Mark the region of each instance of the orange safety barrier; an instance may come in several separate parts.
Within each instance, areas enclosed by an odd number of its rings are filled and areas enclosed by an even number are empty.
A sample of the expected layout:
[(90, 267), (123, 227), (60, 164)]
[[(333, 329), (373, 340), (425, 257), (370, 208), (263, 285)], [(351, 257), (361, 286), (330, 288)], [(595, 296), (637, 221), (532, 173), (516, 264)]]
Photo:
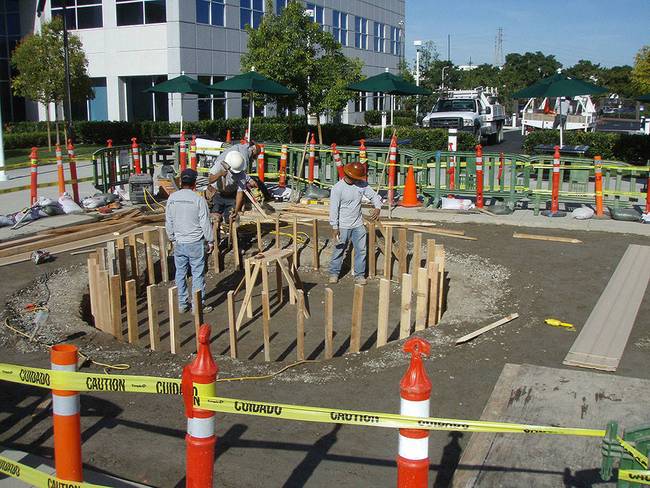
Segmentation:
[[(108, 157), (108, 164), (109, 176), (111, 185), (110, 187), (111, 191), (115, 189), (115, 184), (114, 184), (117, 180), (117, 174), (116, 159), (112, 151), (109, 151), (107, 155)], [(113, 139), (107, 139), (107, 148), (113, 148)]]
[(61, 147), (58, 142), (55, 147), (55, 152), (57, 168), (58, 186), (59, 196), (62, 196), (65, 192), (65, 175), (62, 156), (62, 151)]
[(367, 149), (365, 145), (365, 139), (361, 139), (360, 141), (359, 154), (359, 159), (360, 163), (364, 165), (365, 181), (367, 181), (368, 175)]
[(197, 162), (196, 135), (193, 135), (190, 144), (190, 163), (191, 169), (195, 170), (196, 172), (197, 166)]
[(263, 144), (260, 144), (260, 151), (258, 155), (257, 164), (257, 174), (260, 181), (263, 182), (265, 181), (265, 148)]
[(602, 168), (601, 157), (597, 155), (594, 158), (595, 184), (596, 211), (596, 216), (601, 217), (603, 216), (603, 199), (602, 176)]
[(423, 204), (418, 200), (417, 195), (416, 180), (415, 182), (414, 170), (413, 166), (409, 166), (407, 173), (403, 196), (399, 206), (406, 207), (417, 207)]
[[(60, 390), (53, 389), (52, 394), (55, 469), (57, 477), (65, 480), (81, 482), (83, 479), (81, 444), (80, 410), (79, 393), (74, 391)], [(58, 344), (51, 347), (51, 370), (74, 372), (77, 370), (78, 352), (77, 346), (66, 344)]]
[(308, 180), (310, 184), (313, 184), (314, 179), (315, 167), (315, 146), (316, 142), (314, 133), (312, 133), (309, 145), (309, 153)]
[(336, 143), (332, 143), (331, 147), (334, 161), (336, 166), (338, 176), (339, 180), (344, 178), (343, 164), (341, 158), (340, 152), (337, 148), (337, 147)]
[(227, 129), (226, 140), (225, 142), (228, 144), (231, 144), (232, 140), (232, 136), (231, 131), (230, 129)]
[(70, 176), (72, 183), (73, 199), (76, 203), (80, 204), (79, 189), (77, 175), (76, 158), (74, 146), (71, 139), (68, 139), (68, 143), (67, 148), (69, 163), (70, 172)]
[(134, 168), (137, 175), (141, 175), (141, 165), (140, 160), (139, 147), (137, 143), (137, 138), (133, 137), (131, 138), (132, 144), (132, 155)]
[(185, 131), (181, 131), (180, 137), (179, 152), (179, 159), (180, 171), (186, 170), (187, 166), (187, 157), (186, 146)]
[(38, 185), (37, 181), (38, 177), (38, 166), (37, 153), (38, 149), (36, 147), (32, 147), (30, 155), (30, 205), (34, 205), (38, 198)]
[(557, 213), (559, 210), (559, 199), (560, 177), (560, 147), (556, 145), (555, 148), (552, 173), (552, 194), (551, 209), (551, 213)]
[[(450, 154), (449, 159), (449, 165), (447, 169), (448, 178), (449, 182), (449, 191), (455, 191), (455, 177), (456, 157)], [(448, 132), (448, 149), (450, 153), (457, 152), (457, 129), (450, 128)], [(449, 195), (450, 198), (453, 198), (453, 195)]]
[(279, 168), (279, 187), (286, 188), (286, 172), (287, 164), (288, 146), (285, 144), (283, 144), (281, 150), (281, 154)]
[[(422, 358), (429, 355), (431, 347), (427, 341), (418, 337), (407, 340), (403, 348), (404, 352), (411, 354), (410, 366), (400, 382), (400, 415), (426, 418), (430, 416), (430, 400), (432, 385), (424, 368)], [(425, 430), (413, 429), (399, 429), (399, 453), (397, 459), (397, 488), (426, 488), (428, 484), (429, 461), (428, 448), (429, 432)]]

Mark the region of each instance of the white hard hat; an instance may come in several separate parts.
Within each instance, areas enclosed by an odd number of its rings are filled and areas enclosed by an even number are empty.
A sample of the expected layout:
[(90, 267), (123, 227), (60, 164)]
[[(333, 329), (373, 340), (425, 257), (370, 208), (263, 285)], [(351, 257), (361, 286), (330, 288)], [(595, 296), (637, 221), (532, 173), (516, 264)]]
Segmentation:
[(227, 153), (225, 157), (225, 162), (229, 165), (232, 172), (235, 173), (239, 173), (246, 169), (246, 162), (242, 154), (238, 151), (233, 150)]

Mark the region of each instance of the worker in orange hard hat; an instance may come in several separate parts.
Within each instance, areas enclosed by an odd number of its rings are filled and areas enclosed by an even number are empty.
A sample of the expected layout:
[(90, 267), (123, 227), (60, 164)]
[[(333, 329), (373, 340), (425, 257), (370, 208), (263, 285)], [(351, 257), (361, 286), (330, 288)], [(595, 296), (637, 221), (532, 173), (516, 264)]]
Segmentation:
[(333, 186), (330, 196), (330, 223), (332, 227), (332, 238), (334, 245), (329, 271), (330, 275), (329, 283), (337, 283), (348, 241), (351, 241), (355, 251), (354, 270), (355, 283), (365, 284), (366, 260), (367, 247), (366, 242), (367, 233), (364, 224), (361, 204), (364, 196), (375, 206), (368, 216), (370, 220), (376, 220), (379, 216), (382, 204), (381, 197), (364, 181), (366, 173), (364, 165), (358, 161), (345, 165), (343, 169), (344, 177)]

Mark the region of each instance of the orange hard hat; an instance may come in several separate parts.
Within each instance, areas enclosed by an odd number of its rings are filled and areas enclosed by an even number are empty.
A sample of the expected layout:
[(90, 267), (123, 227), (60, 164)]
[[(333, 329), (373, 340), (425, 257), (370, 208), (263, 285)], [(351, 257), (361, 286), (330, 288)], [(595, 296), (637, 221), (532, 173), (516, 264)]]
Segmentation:
[(366, 172), (365, 165), (359, 162), (354, 162), (346, 164), (343, 168), (344, 174), (350, 178), (356, 180), (362, 180), (366, 177)]

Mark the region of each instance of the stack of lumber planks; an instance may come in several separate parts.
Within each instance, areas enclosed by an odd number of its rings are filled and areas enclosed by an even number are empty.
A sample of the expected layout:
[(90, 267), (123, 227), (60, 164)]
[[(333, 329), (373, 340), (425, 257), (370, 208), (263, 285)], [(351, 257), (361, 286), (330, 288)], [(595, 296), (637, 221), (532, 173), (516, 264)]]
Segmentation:
[(0, 266), (7, 265), (29, 260), (33, 250), (47, 250), (51, 254), (55, 254), (98, 245), (115, 239), (116, 235), (122, 235), (135, 230), (140, 230), (147, 225), (164, 222), (164, 213), (143, 214), (139, 209), (134, 209), (105, 218), (100, 221), (46, 230), (30, 236), (0, 243)]

